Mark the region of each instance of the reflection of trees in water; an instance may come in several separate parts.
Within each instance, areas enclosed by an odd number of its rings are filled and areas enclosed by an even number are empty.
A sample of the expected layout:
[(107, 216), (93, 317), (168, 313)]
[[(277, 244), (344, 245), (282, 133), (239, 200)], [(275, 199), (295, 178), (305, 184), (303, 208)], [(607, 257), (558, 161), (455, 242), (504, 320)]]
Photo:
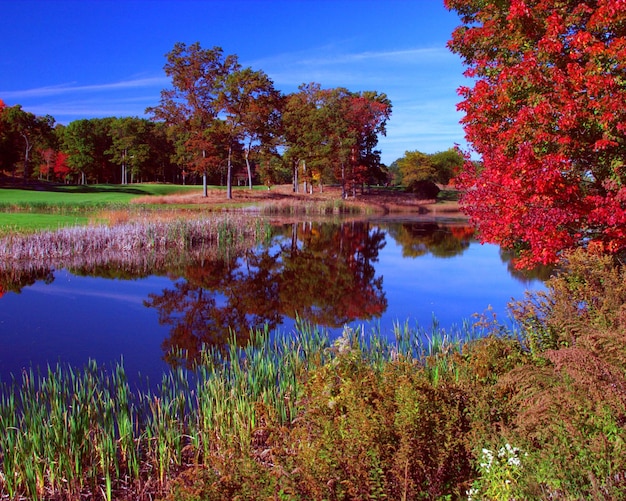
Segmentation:
[(174, 365), (181, 362), (176, 354), (185, 351), (190, 362), (196, 357), (203, 345), (225, 346), (233, 332), (237, 332), (239, 342), (245, 343), (251, 330), (266, 327), (273, 330), (284, 318), (298, 316), (315, 324), (335, 327), (357, 319), (368, 319), (382, 314), (387, 306), (382, 287), (382, 278), (375, 278), (375, 270), (371, 263), (377, 260), (379, 250), (384, 244), (384, 233), (366, 223), (348, 223), (340, 225), (304, 223), (283, 227), (279, 236), (275, 237), (272, 244), (256, 250), (243, 252), (227, 261), (212, 261), (192, 264), (185, 269), (173, 289), (167, 289), (158, 294), (152, 294), (145, 304), (158, 310), (160, 323), (170, 326), (170, 336), (162, 343), (168, 362)]
[(475, 231), (470, 225), (446, 224), (429, 221), (393, 223), (387, 225), (389, 233), (402, 248), (404, 257), (418, 257), (428, 254), (443, 258), (452, 257), (462, 254), (469, 246)]
[(24, 287), (32, 285), (38, 281), (43, 281), (47, 284), (54, 282), (54, 276), (52, 270), (46, 266), (32, 267), (24, 269), (16, 266), (6, 268), (0, 275), (0, 299), (6, 292), (12, 292), (19, 293)]
[(164, 340), (162, 345), (167, 362), (174, 366), (184, 362), (178, 356), (185, 352), (185, 363), (191, 363), (198, 358), (203, 345), (223, 347), (230, 341), (233, 333), (237, 333), (237, 343), (244, 344), (248, 341), (250, 330), (266, 326), (273, 329), (279, 321), (278, 309), (270, 307), (273, 300), (272, 290), (274, 286), (271, 279), (263, 280), (268, 268), (260, 267), (261, 272), (255, 272), (250, 262), (257, 259), (250, 251), (238, 256), (234, 255), (228, 260), (213, 260), (191, 264), (182, 272), (181, 278), (175, 282), (173, 289), (165, 289), (159, 294), (151, 294), (144, 304), (157, 310), (161, 324), (170, 326), (170, 336)]
[(383, 231), (365, 222), (351, 222), (338, 226), (326, 224), (297, 226), (297, 240), (301, 245), (294, 245), (295, 238), (289, 247), (284, 246), (282, 255), (283, 267), (280, 279), (280, 297), (284, 315), (293, 316), (294, 312), (315, 324), (336, 327), (357, 319), (369, 319), (380, 316), (388, 307), (382, 288), (382, 277), (376, 278), (372, 263), (377, 261), (379, 252), (385, 244)]
[[(169, 275), (174, 281), (173, 286), (149, 297), (144, 304), (156, 310), (161, 324), (169, 328), (169, 334), (162, 344), (166, 360), (173, 366), (183, 363), (178, 355), (184, 350), (192, 361), (205, 344), (224, 348), (235, 332), (240, 343), (246, 343), (251, 329), (277, 327), (285, 317), (292, 318), (298, 316), (317, 325), (337, 327), (355, 320), (368, 320), (380, 316), (387, 309), (387, 302), (382, 286), (383, 277), (377, 277), (374, 266), (385, 243), (386, 231), (402, 246), (404, 255), (414, 257), (428, 253), (440, 257), (459, 255), (469, 246), (473, 232), (469, 226), (440, 224), (430, 222), (386, 223), (382, 226), (366, 222), (330, 223), (312, 223), (308, 222), (276, 227), (270, 244), (252, 250), (244, 245), (226, 251), (204, 246), (189, 246), (185, 251), (147, 252), (126, 252), (106, 261), (96, 253), (76, 255), (45, 263), (40, 261), (0, 264), (0, 291), (18, 291), (38, 280), (52, 281), (54, 268), (66, 268), (74, 274), (123, 279), (137, 278), (152, 275)], [(506, 253), (502, 253), (503, 261), (509, 263), (510, 274), (519, 279), (546, 278), (540, 270), (533, 276), (525, 278), (510, 265)]]
[(512, 277), (523, 283), (530, 283), (536, 280), (540, 280), (544, 282), (552, 275), (555, 269), (555, 265), (542, 265), (540, 264), (531, 269), (516, 269), (514, 260), (515, 256), (515, 252), (500, 249), (500, 258), (502, 262), (506, 264), (508, 271)]

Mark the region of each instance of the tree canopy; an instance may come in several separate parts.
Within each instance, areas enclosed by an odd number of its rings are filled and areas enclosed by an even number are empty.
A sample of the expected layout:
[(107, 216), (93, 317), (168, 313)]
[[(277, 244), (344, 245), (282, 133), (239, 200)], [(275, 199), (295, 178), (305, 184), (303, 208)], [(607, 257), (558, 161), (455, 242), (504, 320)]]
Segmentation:
[(428, 154), (418, 151), (406, 151), (404, 156), (396, 160), (391, 167), (397, 174), (397, 182), (409, 190), (413, 190), (419, 183), (428, 182), (437, 183), (446, 185), (458, 174), (464, 163), (464, 156), (457, 150), (452, 148), (432, 154)]
[(296, 93), (284, 95), (275, 89), (272, 80), (262, 71), (240, 66), (237, 55), (226, 55), (220, 47), (202, 48), (199, 43), (190, 44), (176, 43), (166, 57), (164, 68), (172, 87), (162, 90), (159, 104), (146, 110), (152, 120), (134, 117), (85, 118), (54, 127), (52, 116), (41, 118), (23, 111), (19, 105), (7, 108), (0, 100), (0, 169), (12, 171), (13, 176), (23, 173), (25, 180), (38, 176), (52, 181), (125, 183), (146, 180), (182, 182), (191, 177), (191, 183), (202, 177), (206, 195), (208, 182), (227, 186), (227, 197), (232, 198), (231, 181), (234, 176), (240, 182), (247, 176), (249, 188), (255, 182), (267, 184), (288, 182), (291, 174), (296, 191), (299, 174), (306, 184), (341, 183), (345, 197), (350, 189), (356, 196), (356, 187), (381, 181), (380, 153), (376, 148), (391, 113), (391, 103), (385, 94), (374, 91), (353, 92), (343, 87), (324, 88), (318, 83), (303, 84)]
[(482, 239), (519, 252), (518, 266), (556, 262), (564, 249), (585, 245), (604, 252), (623, 252), (626, 248), (626, 106), (626, 11), (622, 0), (583, 1), (575, 0), (513, 0), (504, 2), (492, 0), (446, 0), (446, 6), (460, 15), (462, 25), (454, 31), (448, 47), (462, 57), (474, 86), (459, 89), (463, 99), (458, 108), (466, 114), (462, 120), (469, 143), (482, 160), (481, 164), (468, 162), (459, 182), (466, 189), (461, 204), (477, 226)]

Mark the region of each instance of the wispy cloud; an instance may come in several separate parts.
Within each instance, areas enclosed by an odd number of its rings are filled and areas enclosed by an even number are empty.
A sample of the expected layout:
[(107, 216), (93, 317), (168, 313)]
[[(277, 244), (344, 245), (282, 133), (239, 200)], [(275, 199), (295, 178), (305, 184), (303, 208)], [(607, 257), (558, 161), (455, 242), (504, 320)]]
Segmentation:
[(9, 91), (0, 90), (0, 96), (6, 99), (38, 98), (71, 94), (78, 93), (123, 91), (131, 89), (136, 89), (158, 87), (167, 85), (170, 81), (165, 77), (149, 77), (147, 78), (139, 78), (107, 83), (86, 85), (78, 85), (74, 82), (42, 87)]
[[(411, 76), (420, 72), (449, 71), (460, 63), (446, 48), (416, 48), (393, 51), (375, 51), (355, 52), (344, 51), (334, 46), (324, 46), (312, 50), (283, 53), (246, 63), (257, 69), (261, 69), (269, 75), (278, 87), (284, 86), (291, 87), (306, 82), (316, 81), (325, 86), (333, 86), (340, 85), (349, 87), (355, 85), (361, 88), (366, 86), (395, 85), (410, 82)], [(457, 72), (461, 72), (459, 64)]]

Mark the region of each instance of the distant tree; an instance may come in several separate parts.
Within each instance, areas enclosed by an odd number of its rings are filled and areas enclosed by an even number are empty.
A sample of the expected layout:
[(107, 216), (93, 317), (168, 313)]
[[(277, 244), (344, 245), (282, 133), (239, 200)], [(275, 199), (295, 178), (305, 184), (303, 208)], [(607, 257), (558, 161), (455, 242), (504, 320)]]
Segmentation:
[(321, 187), (323, 179), (332, 179), (341, 181), (343, 197), (347, 195), (347, 187), (368, 182), (380, 172), (380, 154), (375, 150), (378, 140), (378, 134), (385, 134), (385, 126), (391, 112), (391, 103), (385, 95), (371, 91), (359, 93), (353, 93), (344, 88), (324, 89), (317, 83), (302, 84), (297, 92), (286, 97), (282, 118), (284, 135), (287, 148), (286, 155), (294, 168), (294, 189), (297, 189), (299, 173), (303, 175), (306, 184), (316, 178)]
[(0, 128), (2, 135), (2, 143), (1, 147), (3, 151), (4, 163), (9, 164), (5, 166), (11, 168), (14, 177), (15, 176), (17, 163), (21, 162), (24, 182), (30, 178), (32, 173), (30, 167), (33, 152), (37, 152), (36, 145), (45, 150), (52, 135), (54, 120), (51, 116), (39, 117), (29, 112), (24, 111), (20, 105), (10, 107), (2, 106), (0, 118), (1, 124)]
[(407, 151), (404, 156), (396, 160), (392, 165), (400, 179), (400, 183), (411, 190), (415, 183), (426, 181), (446, 185), (461, 169), (465, 161), (463, 155), (457, 150), (452, 148), (447, 150), (433, 154), (428, 154), (417, 151)]
[(396, 161), (397, 166), (401, 177), (402, 184), (410, 191), (416, 183), (426, 181), (434, 181), (436, 178), (436, 172), (430, 158), (427, 154), (417, 151), (407, 151), (404, 156)]
[(340, 173), (337, 177), (341, 180), (343, 197), (347, 197), (347, 188), (352, 187), (354, 197), (357, 184), (362, 186), (381, 179), (380, 162), (380, 152), (375, 149), (378, 142), (378, 136), (386, 134), (386, 123), (391, 113), (391, 103), (385, 94), (379, 94), (373, 91), (358, 93), (347, 93), (339, 103), (340, 114), (335, 124), (339, 131), (335, 139), (338, 143)]
[(53, 167), (57, 151), (53, 148), (49, 147), (47, 148), (39, 150), (39, 155), (41, 159), (41, 162), (38, 169), (40, 180), (45, 176), (46, 180), (50, 180), (50, 174), (53, 170)]
[(109, 135), (110, 125), (115, 119), (110, 118), (104, 119), (82, 119), (73, 121), (61, 130), (61, 150), (68, 155), (67, 163), (73, 172), (78, 175), (81, 184), (86, 184), (90, 180), (106, 179), (113, 176), (112, 169), (114, 165), (110, 161), (108, 153), (113, 143)]
[(53, 168), (53, 171), (56, 178), (64, 181), (68, 181), (68, 177), (71, 173), (71, 169), (67, 162), (69, 155), (62, 151), (58, 151), (55, 156), (55, 160)]
[(150, 136), (153, 124), (147, 120), (135, 117), (115, 118), (110, 124), (108, 133), (112, 142), (111, 146), (106, 152), (113, 163), (121, 166), (120, 179), (120, 184), (128, 184), (129, 172), (131, 184), (143, 171), (145, 166), (151, 158), (150, 151)]
[(463, 99), (458, 108), (466, 114), (462, 120), (469, 143), (482, 160), (481, 166), (468, 162), (459, 181), (466, 190), (461, 204), (478, 228), (481, 239), (519, 252), (518, 266), (556, 262), (564, 249), (585, 246), (612, 253), (626, 252), (626, 79), (626, 11), (623, 0), (610, 0), (582, 2), (577, 0), (509, 1), (481, 0), (446, 0), (446, 6), (460, 14), (462, 25), (454, 31), (449, 47), (462, 57), (474, 86), (459, 89)]
[(445, 185), (449, 184), (452, 179), (460, 173), (465, 162), (465, 160), (461, 152), (456, 148), (450, 148), (450, 149), (429, 155), (431, 163), (435, 172), (435, 181), (440, 184)]
[(286, 96), (283, 109), (283, 131), (286, 149), (285, 158), (290, 163), (293, 174), (292, 179), (295, 192), (299, 189), (300, 173), (303, 176), (305, 183), (310, 181), (312, 177), (310, 173), (316, 168), (320, 173), (323, 168), (323, 159), (328, 157), (328, 140), (324, 127), (324, 121), (321, 111), (324, 101), (324, 96), (318, 83), (301, 84), (298, 92)]

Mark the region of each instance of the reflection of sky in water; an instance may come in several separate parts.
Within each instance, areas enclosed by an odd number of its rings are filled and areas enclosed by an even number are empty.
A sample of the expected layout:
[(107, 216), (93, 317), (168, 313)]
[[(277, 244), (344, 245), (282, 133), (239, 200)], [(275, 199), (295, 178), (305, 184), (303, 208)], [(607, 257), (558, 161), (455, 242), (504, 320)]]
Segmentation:
[(490, 305), (501, 322), (506, 321), (508, 317), (506, 305), (513, 299), (522, 299), (526, 289), (542, 287), (541, 281), (536, 281), (525, 284), (513, 278), (507, 270), (506, 264), (501, 262), (498, 246), (473, 243), (461, 255), (450, 258), (436, 258), (429, 254), (416, 258), (402, 258), (402, 248), (391, 239), (387, 239), (387, 246), (381, 250), (380, 261), (377, 265), (377, 274), (383, 275), (383, 286), (390, 306), (380, 324), (383, 329), (394, 320), (403, 324), (408, 320), (410, 326), (420, 325), (424, 327), (430, 327), (434, 315), (442, 328), (448, 328), (453, 325), (460, 325), (463, 320), (471, 320), (474, 313), (483, 313)]
[(153, 381), (159, 377), (165, 365), (162, 361), (161, 343), (167, 331), (158, 324), (156, 312), (142, 305), (149, 293), (171, 286), (170, 279), (159, 277), (126, 281), (88, 277), (77, 277), (63, 270), (55, 272), (55, 281), (49, 285), (39, 282), (22, 290), (19, 294), (9, 293), (0, 299), (0, 358), (2, 369), (0, 376), (5, 380), (8, 372), (19, 373), (24, 366), (28, 367), (31, 361), (44, 366), (48, 363), (54, 365), (58, 361), (78, 366), (84, 365), (90, 357), (105, 365), (124, 359), (124, 365), (129, 375), (139, 373)]
[[(0, 300), (0, 379), (6, 380), (10, 372), (17, 374), (32, 363), (43, 366), (61, 361), (80, 367), (93, 357), (101, 364), (110, 364), (122, 359), (130, 378), (138, 373), (156, 383), (165, 367), (161, 344), (168, 335), (168, 327), (159, 325), (157, 311), (142, 304), (149, 294), (173, 288), (174, 282), (165, 276), (126, 280), (74, 276), (64, 270), (55, 272), (55, 280), (50, 284), (39, 282), (24, 288), (19, 294), (7, 293)], [(382, 276), (388, 307), (382, 318), (365, 324), (366, 332), (378, 324), (383, 333), (389, 332), (394, 322), (429, 328), (435, 315), (441, 326), (447, 329), (486, 310), (490, 304), (502, 322), (507, 319), (506, 305), (512, 298), (522, 299), (526, 288), (541, 288), (541, 282), (522, 283), (511, 276), (501, 259), (497, 247), (473, 243), (461, 254), (452, 258), (436, 258), (429, 254), (415, 258), (402, 258), (402, 248), (389, 235), (376, 263), (376, 277)], [(294, 322), (287, 318), (278, 330), (290, 332)], [(215, 297), (219, 305), (225, 298)]]

